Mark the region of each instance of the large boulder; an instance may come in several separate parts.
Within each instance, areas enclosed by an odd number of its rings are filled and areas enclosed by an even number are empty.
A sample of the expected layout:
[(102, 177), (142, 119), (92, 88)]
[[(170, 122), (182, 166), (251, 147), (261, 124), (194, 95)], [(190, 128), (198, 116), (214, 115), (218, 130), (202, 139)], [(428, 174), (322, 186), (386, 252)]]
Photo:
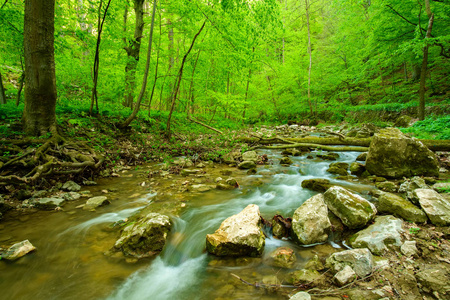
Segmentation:
[(292, 227), (294, 238), (301, 244), (306, 245), (324, 242), (328, 239), (328, 234), (331, 229), (331, 224), (328, 215), (328, 210), (322, 194), (317, 194), (303, 203), (294, 213), (292, 221)]
[(395, 128), (387, 128), (381, 130), (372, 138), (366, 162), (366, 168), (369, 173), (374, 175), (392, 178), (397, 178), (417, 176), (439, 176), (439, 168), (438, 161), (435, 154), (431, 151), (421, 142), (413, 138), (407, 137), (399, 130)]
[(209, 253), (219, 256), (250, 256), (255, 257), (261, 255), (264, 249), (265, 241), (265, 237), (261, 227), (261, 218), (258, 205), (250, 204), (243, 211), (224, 220), (218, 230), (213, 234), (208, 234), (206, 237), (206, 248)]
[(389, 216), (380, 216), (376, 218), (374, 223), (365, 229), (358, 232), (350, 238), (350, 243), (353, 248), (367, 248), (374, 254), (379, 255), (388, 250), (388, 247), (395, 246), (399, 248), (402, 244), (401, 238), (402, 226), (403, 221), (392, 216), (388, 215)]
[(380, 212), (392, 214), (405, 220), (418, 223), (422, 223), (426, 222), (428, 218), (424, 211), (419, 208), (407, 200), (401, 197), (391, 193), (382, 193), (378, 200), (378, 205), (377, 207)]
[(357, 275), (361, 278), (368, 275), (372, 273), (373, 265), (373, 257), (371, 252), (367, 249), (354, 249), (335, 253), (328, 257), (326, 261), (326, 266), (332, 269), (335, 273), (343, 270), (346, 266), (350, 266)]
[(120, 238), (116, 242), (114, 246), (115, 250), (120, 250), (125, 254), (123, 255), (139, 258), (150, 257), (161, 252), (165, 244), (169, 232), (171, 228), (171, 223), (168, 216), (152, 212), (139, 219), (135, 222), (131, 222), (123, 228)]
[(258, 162), (259, 158), (259, 157), (255, 151), (247, 151), (242, 154), (242, 160), (245, 161), (249, 161)]
[(375, 215), (377, 211), (374, 205), (362, 197), (349, 191), (342, 187), (337, 186), (333, 186), (324, 193), (324, 201), (330, 210), (341, 220), (343, 224), (352, 229), (360, 228), (367, 224)]
[(428, 216), (432, 223), (436, 225), (445, 226), (450, 225), (450, 203), (445, 198), (435, 191), (431, 189), (414, 189), (414, 195), (418, 200), (422, 208)]
[(19, 258), (36, 249), (28, 240), (24, 240), (23, 242), (17, 243), (13, 245), (0, 255), (0, 258), (13, 261)]

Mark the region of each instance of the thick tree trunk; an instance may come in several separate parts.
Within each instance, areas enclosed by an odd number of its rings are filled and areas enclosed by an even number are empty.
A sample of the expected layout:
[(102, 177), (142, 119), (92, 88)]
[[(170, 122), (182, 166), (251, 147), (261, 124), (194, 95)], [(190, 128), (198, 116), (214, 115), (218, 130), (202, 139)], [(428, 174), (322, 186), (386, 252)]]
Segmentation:
[[(423, 58), (420, 76), (419, 100), (419, 108), (418, 110), (419, 120), (424, 120), (425, 114), (425, 83), (427, 70), (428, 56), (428, 51), (429, 45), (426, 43), (423, 50)], [(434, 14), (431, 14), (429, 21), (427, 32), (425, 38), (428, 39), (431, 37), (431, 33), (434, 19)]]
[(144, 21), (144, 0), (134, 0), (134, 8), (136, 20), (135, 27), (134, 40), (129, 41), (129, 45), (124, 47), (124, 48), (127, 53), (128, 58), (125, 70), (125, 106), (129, 107), (133, 106), (134, 91), (136, 87), (136, 70), (138, 63), (140, 54), (141, 40), (143, 35)]
[(25, 75), (25, 105), (22, 119), (24, 130), (27, 134), (38, 136), (56, 129), (56, 118), (55, 111), (57, 94), (56, 87), (55, 71), (54, 48), (54, 14), (55, 0), (25, 0), (25, 6), (24, 29), (24, 50), (26, 74)]
[(6, 104), (7, 100), (6, 102), (5, 90), (3, 85), (3, 81), (2, 76), (0, 71), (0, 104)]

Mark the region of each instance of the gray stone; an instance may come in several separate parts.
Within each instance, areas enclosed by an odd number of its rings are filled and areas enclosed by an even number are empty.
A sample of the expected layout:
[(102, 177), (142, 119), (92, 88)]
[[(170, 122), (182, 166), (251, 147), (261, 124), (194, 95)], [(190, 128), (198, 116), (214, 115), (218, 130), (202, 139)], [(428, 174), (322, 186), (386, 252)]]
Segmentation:
[(333, 186), (324, 193), (324, 200), (328, 207), (343, 223), (345, 225), (351, 229), (355, 229), (366, 225), (375, 215), (377, 211), (374, 205), (360, 196), (352, 193), (344, 188), (337, 186)]
[(286, 269), (292, 268), (294, 264), (296, 261), (296, 257), (295, 252), (291, 249), (287, 247), (279, 247), (269, 254), (269, 258), (267, 262), (268, 265), (281, 268), (288, 268)]
[(418, 205), (418, 199), (415, 199), (413, 193), (415, 189), (429, 189), (429, 187), (425, 182), (423, 178), (416, 176), (414, 178), (408, 179), (400, 185), (398, 192), (401, 193), (405, 194), (406, 198), (407, 199)]
[(334, 279), (334, 280), (338, 286), (343, 286), (353, 281), (357, 278), (357, 275), (356, 274), (350, 266), (346, 265), (343, 269), (335, 274)]
[(418, 189), (414, 190), (414, 197), (417, 197), (422, 208), (428, 216), (432, 223), (436, 225), (442, 226), (446, 226), (450, 225), (450, 203), (445, 198), (435, 191), (431, 189)]
[(164, 246), (172, 225), (168, 216), (157, 213), (149, 213), (135, 222), (131, 222), (123, 228), (120, 238), (116, 242), (114, 246), (115, 250), (123, 251), (124, 255), (138, 258), (149, 257), (153, 256), (161, 252)]
[(401, 238), (402, 226), (402, 220), (396, 218), (388, 215), (389, 216), (380, 216), (375, 218), (375, 223), (353, 235), (350, 239), (351, 246), (355, 248), (367, 248), (374, 254), (379, 255), (388, 250), (388, 247), (393, 246), (400, 247), (402, 244)]
[(10, 260), (12, 261), (24, 256), (30, 252), (35, 250), (36, 248), (27, 240), (14, 244), (3, 253), (0, 256), (3, 259)]
[(391, 193), (383, 193), (379, 196), (377, 209), (381, 212), (388, 213), (392, 214), (397, 217), (404, 219), (404, 220), (419, 223), (425, 223), (428, 218), (424, 211), (423, 211), (407, 200), (401, 197)]
[(98, 197), (93, 197), (87, 200), (87, 201), (83, 208), (85, 210), (92, 210), (98, 207), (110, 204), (110, 201), (106, 199), (108, 198), (105, 196), (96, 196)]
[(333, 184), (331, 184), (329, 180), (320, 178), (316, 178), (318, 179), (309, 179), (303, 180), (301, 184), (302, 188), (305, 188), (322, 193), (326, 191), (329, 188), (333, 186)]
[(326, 266), (336, 272), (343, 270), (346, 266), (350, 266), (359, 277), (363, 277), (368, 275), (372, 273), (373, 263), (373, 258), (372, 254), (369, 249), (355, 249), (334, 253), (326, 259)]
[(198, 185), (193, 185), (191, 186), (194, 191), (201, 192), (206, 192), (211, 190), (212, 188), (210, 186), (203, 184), (196, 184)]
[(186, 176), (193, 175), (201, 173), (201, 170), (199, 169), (182, 169), (180, 173), (182, 176)]
[(63, 190), (71, 192), (77, 192), (81, 190), (81, 186), (76, 183), (73, 181), (67, 181), (62, 187)]
[(60, 207), (64, 205), (66, 201), (62, 198), (59, 198), (55, 197), (53, 198), (45, 198), (37, 199), (34, 205), (38, 208), (46, 210), (52, 210), (58, 207)]
[(436, 155), (431, 151), (421, 142), (413, 138), (406, 137), (400, 130), (394, 128), (381, 129), (372, 139), (366, 162), (366, 169), (372, 174), (385, 177), (394, 178), (399, 178), (417, 176), (439, 176), (439, 167)]
[(241, 162), (238, 166), (239, 169), (251, 169), (256, 168), (256, 163), (252, 161), (245, 161)]
[(62, 196), (65, 200), (70, 201), (78, 200), (81, 196), (82, 195), (76, 192), (68, 192), (63, 194), (62, 195)]
[(317, 254), (307, 262), (305, 266), (306, 269), (316, 270), (319, 271), (324, 269), (324, 266), (320, 260)]
[(394, 183), (389, 181), (385, 181), (383, 182), (378, 182), (375, 184), (377, 188), (383, 191), (388, 192), (397, 192), (398, 188), (398, 186)]
[(303, 203), (294, 213), (292, 220), (292, 228), (295, 239), (301, 244), (306, 245), (325, 242), (328, 238), (328, 234), (331, 229), (331, 224), (328, 215), (328, 210), (325, 204), (323, 194), (317, 194)]
[(445, 295), (446, 297), (441, 299), (448, 299), (448, 295), (450, 294), (450, 277), (444, 268), (438, 265), (426, 266), (426, 269), (419, 271), (416, 276), (418, 283), (422, 286), (422, 290), (429, 293), (437, 292), (443, 296)]
[(191, 160), (187, 158), (178, 158), (172, 163), (175, 165), (181, 166), (182, 167), (186, 167), (188, 168), (193, 166), (194, 165), (192, 161), (193, 160)]
[(402, 254), (409, 257), (412, 256), (417, 256), (418, 250), (416, 246), (416, 241), (405, 241), (401, 247), (400, 249)]
[(293, 295), (293, 296), (288, 299), (290, 300), (311, 300), (311, 297), (309, 293), (305, 292), (299, 292)]
[(259, 158), (259, 157), (255, 151), (247, 151), (242, 154), (242, 160), (245, 161), (251, 161), (255, 163), (258, 162)]
[(310, 284), (313, 282), (317, 284), (318, 282), (317, 282), (321, 276), (321, 274), (316, 270), (304, 269), (300, 269), (302, 270), (295, 271), (289, 274), (288, 281), (290, 283), (296, 285), (306, 284)]
[(218, 230), (213, 234), (208, 234), (206, 237), (206, 248), (209, 253), (219, 256), (260, 256), (264, 250), (265, 238), (261, 228), (261, 218), (258, 205), (250, 204), (243, 211), (224, 220)]

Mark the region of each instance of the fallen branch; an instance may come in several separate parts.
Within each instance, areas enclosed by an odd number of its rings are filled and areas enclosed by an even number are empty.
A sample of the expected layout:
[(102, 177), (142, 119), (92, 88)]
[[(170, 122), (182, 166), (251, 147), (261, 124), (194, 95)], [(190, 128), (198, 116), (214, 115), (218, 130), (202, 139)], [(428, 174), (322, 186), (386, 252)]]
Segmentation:
[(317, 148), (322, 150), (331, 151), (351, 151), (362, 152), (366, 152), (368, 151), (368, 147), (364, 147), (358, 146), (355, 147), (351, 146), (339, 147), (341, 146), (328, 146), (319, 144), (303, 143), (295, 143), (297, 144), (293, 144), (274, 146), (255, 146), (251, 148), (254, 149), (277, 149), (296, 148), (300, 148), (304, 147), (313, 148)]
[(188, 114), (187, 119), (190, 121), (205, 127), (216, 132), (220, 134), (223, 134), (223, 132), (206, 124), (194, 119), (190, 117), (190, 114), (189, 116)]

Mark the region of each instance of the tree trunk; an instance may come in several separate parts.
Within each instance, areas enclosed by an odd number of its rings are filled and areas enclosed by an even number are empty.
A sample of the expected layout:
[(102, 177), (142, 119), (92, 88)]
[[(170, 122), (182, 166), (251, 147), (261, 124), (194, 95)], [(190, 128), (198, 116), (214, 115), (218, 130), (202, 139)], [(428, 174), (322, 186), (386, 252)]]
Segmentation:
[(25, 104), (22, 119), (24, 130), (27, 134), (38, 136), (46, 133), (50, 131), (56, 131), (56, 116), (55, 112), (57, 95), (55, 73), (54, 46), (54, 16), (55, 0), (25, 0), (24, 35), (24, 50), (26, 74), (25, 75)]
[(119, 128), (123, 128), (127, 126), (133, 121), (137, 114), (140, 108), (140, 105), (144, 95), (146, 88), (150, 62), (151, 57), (152, 41), (154, 26), (154, 21), (156, 10), (156, 1), (158, 0), (154, 0), (153, 7), (151, 25), (149, 36), (149, 44), (147, 53), (147, 57), (146, 68), (144, 74), (143, 81), (140, 93), (135, 107), (132, 113), (123, 123), (119, 124)]
[(198, 36), (199, 36), (203, 29), (206, 23), (206, 21), (204, 21), (204, 22), (199, 30), (194, 37), (190, 46), (190, 47), (184, 56), (178, 74), (176, 81), (175, 89), (173, 93), (172, 103), (171, 106), (166, 126), (166, 135), (170, 140), (171, 132), (170, 126), (171, 118), (174, 109), (178, 93), (182, 78), (184, 65), (188, 56), (192, 49)]
[(134, 91), (136, 87), (136, 70), (138, 63), (140, 54), (141, 40), (143, 35), (144, 21), (144, 0), (134, 0), (134, 8), (136, 20), (135, 27), (134, 39), (129, 41), (129, 46), (124, 47), (128, 57), (127, 62), (125, 69), (125, 107), (132, 107), (133, 105)]
[(311, 47), (311, 38), (310, 29), (309, 10), (309, 5), (308, 0), (305, 0), (306, 10), (307, 25), (308, 37), (308, 49), (309, 59), (308, 78), (308, 101), (310, 109), (310, 113), (312, 117), (313, 115), (313, 111), (311, 99), (310, 95), (311, 79), (312, 58)]
[[(429, 46), (427, 42), (423, 49), (423, 58), (420, 76), (419, 100), (419, 108), (418, 110), (419, 120), (424, 120), (425, 114), (425, 83), (427, 70), (428, 54), (428, 50)], [(429, 39), (431, 37), (431, 33), (434, 19), (434, 14), (431, 14), (429, 20), (428, 28), (427, 31), (425, 39)], [(428, 4), (428, 8), (429, 8), (429, 2)], [(427, 10), (428, 13), (428, 9)]]
[(20, 75), (19, 81), (19, 85), (16, 98), (16, 106), (19, 106), (21, 95), (21, 94), (24, 84), (25, 77), (25, 73), (22, 69), (21, 77)]
[(6, 104), (7, 100), (6, 102), (5, 90), (3, 84), (1, 72), (0, 73), (0, 104)]

